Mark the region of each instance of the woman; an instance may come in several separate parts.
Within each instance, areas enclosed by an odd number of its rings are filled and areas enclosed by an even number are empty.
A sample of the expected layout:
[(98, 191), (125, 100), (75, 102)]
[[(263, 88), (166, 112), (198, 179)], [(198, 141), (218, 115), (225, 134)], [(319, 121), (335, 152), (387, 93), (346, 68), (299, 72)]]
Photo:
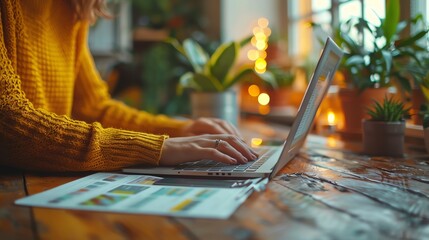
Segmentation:
[(230, 164), (244, 163), (257, 157), (255, 153), (241, 140), (235, 128), (221, 120), (215, 119), (200, 119), (193, 121), (180, 121), (161, 116), (156, 116), (130, 108), (110, 98), (105, 84), (97, 72), (87, 44), (88, 26), (99, 16), (106, 15), (103, 9), (104, 2), (99, 0), (0, 0), (0, 36), (0, 164), (23, 169), (46, 171), (91, 171), (114, 170), (133, 164), (170, 165), (207, 158)]

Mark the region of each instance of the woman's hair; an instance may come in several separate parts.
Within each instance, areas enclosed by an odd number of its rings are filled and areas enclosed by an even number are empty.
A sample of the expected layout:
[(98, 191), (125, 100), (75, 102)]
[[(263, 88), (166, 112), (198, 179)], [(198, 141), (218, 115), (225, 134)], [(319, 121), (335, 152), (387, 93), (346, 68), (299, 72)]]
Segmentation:
[(107, 9), (105, 0), (70, 0), (75, 12), (76, 18), (79, 20), (86, 20), (90, 22), (90, 23), (94, 23), (97, 19), (99, 17), (111, 18), (111, 16)]

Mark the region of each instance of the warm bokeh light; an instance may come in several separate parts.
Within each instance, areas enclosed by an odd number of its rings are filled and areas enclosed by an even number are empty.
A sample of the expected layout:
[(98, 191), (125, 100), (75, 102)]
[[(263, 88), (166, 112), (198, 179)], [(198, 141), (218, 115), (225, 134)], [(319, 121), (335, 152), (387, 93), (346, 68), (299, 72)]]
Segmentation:
[(255, 37), (257, 41), (261, 41), (266, 42), (267, 38), (267, 37), (264, 32), (259, 32), (255, 34), (254, 37)]
[(253, 84), (248, 87), (248, 91), (249, 95), (253, 97), (257, 97), (260, 93), (260, 89), (259, 86), (258, 86), (254, 84)]
[(267, 62), (263, 59), (259, 58), (255, 61), (255, 65), (257, 69), (265, 69), (267, 65)]
[(254, 46), (256, 46), (257, 42), (257, 39), (254, 37), (252, 37), (251, 40), (251, 44)]
[(267, 49), (267, 43), (263, 41), (258, 41), (257, 40), (256, 45), (255, 47), (259, 50), (262, 51)]
[(331, 136), (329, 136), (328, 135), (326, 145), (329, 147), (335, 148), (333, 147), (338, 147), (338, 140), (335, 138)]
[(252, 32), (253, 32), (254, 35), (256, 35), (261, 32), (264, 32), (264, 30), (257, 26), (258, 27), (254, 27)]
[(251, 39), (251, 43), (256, 49), (249, 50), (247, 54), (248, 59), (255, 62), (255, 66), (254, 68), (257, 73), (265, 73), (266, 71), (267, 64), (265, 60), (267, 57), (267, 52), (265, 51), (268, 47), (268, 39), (271, 34), (271, 30), (268, 26), (269, 22), (268, 19), (262, 17), (258, 19), (258, 26), (253, 27), (253, 35), (254, 35)]
[(257, 60), (260, 56), (260, 52), (254, 49), (250, 49), (252, 50), (249, 50), (247, 54), (248, 58), (249, 59), (253, 61)]
[(333, 111), (329, 111), (327, 114), (327, 120), (329, 125), (335, 125), (336, 123), (336, 117), (334, 112)]
[(267, 28), (269, 24), (269, 20), (265, 18), (259, 18), (258, 21), (258, 25), (263, 28)]
[(259, 105), (258, 110), (258, 111), (261, 115), (265, 115), (269, 114), (270, 110), (270, 109), (269, 105)]
[(259, 104), (264, 106), (269, 104), (270, 100), (270, 98), (268, 94), (266, 93), (262, 93), (260, 94), (259, 94), (258, 98), (258, 102)]
[(270, 28), (266, 28), (264, 29), (263, 30), (265, 35), (268, 37), (271, 35), (271, 29)]
[(256, 65), (254, 69), (255, 71), (256, 72), (260, 74), (262, 74), (266, 72), (266, 69), (265, 68), (261, 69), (256, 68)]
[(251, 141), (251, 146), (253, 147), (257, 147), (261, 145), (262, 145), (263, 141), (261, 138), (252, 138)]

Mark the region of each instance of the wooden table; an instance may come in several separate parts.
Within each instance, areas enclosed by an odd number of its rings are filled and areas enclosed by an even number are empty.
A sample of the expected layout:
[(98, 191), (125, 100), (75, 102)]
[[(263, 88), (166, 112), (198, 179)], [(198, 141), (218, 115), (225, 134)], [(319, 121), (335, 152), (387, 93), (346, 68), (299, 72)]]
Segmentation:
[[(411, 151), (404, 159), (395, 159), (379, 157), (372, 158), (357, 153), (359, 146), (349, 144), (330, 138), (324, 138), (312, 136), (308, 140), (306, 149), (286, 166), (280, 174), (268, 184), (266, 191), (253, 193), (243, 205), (227, 220), (218, 220), (177, 218), (148, 215), (126, 214), (20, 207), (13, 204), (16, 199), (43, 191), (90, 174), (86, 173), (59, 175), (55, 174), (27, 173), (9, 169), (2, 169), (0, 176), (0, 239), (189, 239), (372, 239), (429, 239), (429, 156), (422, 151)], [(272, 137), (283, 134), (270, 126), (257, 126), (259, 134)]]

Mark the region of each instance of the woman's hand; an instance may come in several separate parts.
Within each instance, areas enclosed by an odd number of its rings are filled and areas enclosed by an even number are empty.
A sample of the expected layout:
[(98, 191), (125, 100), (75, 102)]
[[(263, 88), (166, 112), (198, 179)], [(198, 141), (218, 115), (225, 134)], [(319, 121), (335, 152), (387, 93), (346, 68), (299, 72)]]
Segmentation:
[(160, 161), (160, 165), (176, 165), (185, 162), (195, 161), (205, 159), (209, 159), (228, 164), (243, 164), (256, 159), (257, 158), (257, 154), (237, 136), (225, 134), (216, 134), (212, 135), (203, 135), (188, 137), (169, 138), (165, 140), (162, 150)]
[(238, 131), (234, 126), (223, 120), (215, 118), (198, 118), (198, 119), (190, 121), (191, 122), (184, 127), (183, 126), (181, 136), (192, 136), (204, 134), (230, 134), (239, 137), (240, 135)]

